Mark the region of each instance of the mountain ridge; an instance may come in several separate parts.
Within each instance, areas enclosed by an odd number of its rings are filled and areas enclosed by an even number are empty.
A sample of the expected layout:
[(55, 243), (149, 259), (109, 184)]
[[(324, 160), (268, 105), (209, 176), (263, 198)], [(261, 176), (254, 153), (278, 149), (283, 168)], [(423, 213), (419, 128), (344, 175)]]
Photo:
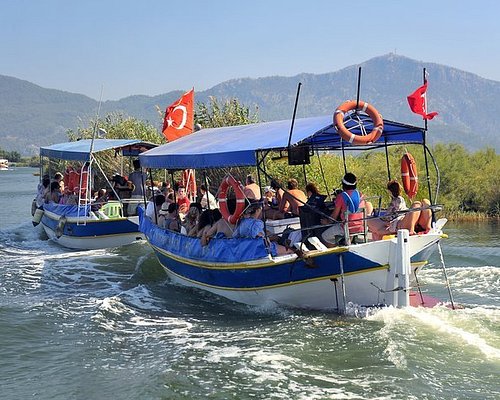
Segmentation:
[[(429, 111), (439, 111), (439, 116), (429, 123), (429, 143), (444, 142), (459, 142), (471, 151), (489, 146), (500, 152), (500, 142), (496, 137), (496, 127), (499, 123), (500, 107), (495, 100), (500, 97), (500, 83), (456, 68), (435, 63), (418, 61), (403, 56), (390, 53), (367, 60), (360, 64), (347, 66), (336, 71), (319, 74), (301, 73), (291, 77), (277, 76), (254, 78), (235, 78), (218, 84), (209, 89), (196, 93), (196, 102), (207, 102), (210, 95), (222, 100), (235, 97), (244, 105), (253, 109), (258, 108), (260, 118), (266, 121), (291, 118), (298, 81), (303, 83), (296, 117), (332, 114), (337, 105), (350, 98), (356, 98), (358, 67), (362, 67), (360, 98), (373, 104), (384, 117), (410, 124), (422, 126), (422, 118), (410, 112), (405, 98), (422, 84), (422, 70), (425, 66), (429, 73), (428, 104)], [(94, 116), (99, 102), (85, 95), (54, 89), (47, 89), (25, 80), (0, 75), (0, 145), (3, 149), (19, 151), (23, 154), (37, 154), (39, 145), (46, 145), (66, 140), (66, 131), (81, 126)], [(101, 116), (114, 111), (147, 121), (160, 128), (161, 122), (156, 105), (163, 109), (177, 99), (184, 91), (177, 90), (153, 96), (133, 95), (117, 100), (105, 100), (101, 106)]]

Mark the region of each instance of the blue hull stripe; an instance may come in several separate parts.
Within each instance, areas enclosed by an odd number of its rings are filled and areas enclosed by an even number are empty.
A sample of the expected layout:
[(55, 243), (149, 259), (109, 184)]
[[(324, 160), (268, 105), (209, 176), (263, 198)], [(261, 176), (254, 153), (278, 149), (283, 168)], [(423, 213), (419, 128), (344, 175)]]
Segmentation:
[[(121, 219), (117, 220), (104, 220), (93, 222), (89, 222), (85, 225), (81, 224), (79, 225), (75, 222), (66, 222), (63, 233), (65, 236), (76, 237), (91, 237), (139, 232), (138, 225), (126, 219)], [(58, 225), (58, 221), (44, 215), (41, 222), (50, 229), (54, 231)]]

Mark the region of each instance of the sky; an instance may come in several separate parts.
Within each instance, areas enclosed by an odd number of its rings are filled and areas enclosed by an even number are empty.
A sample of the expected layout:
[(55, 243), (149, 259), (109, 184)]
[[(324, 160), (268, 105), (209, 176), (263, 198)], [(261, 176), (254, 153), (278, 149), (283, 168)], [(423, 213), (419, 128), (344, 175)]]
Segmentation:
[(420, 61), (442, 64), (477, 74), (484, 78), (500, 81), (500, 0), (463, 1), (459, 0), (363, 0), (349, 1), (327, 0), (183, 0), (0, 0), (0, 74), (26, 80), (41, 86), (86, 95), (98, 101), (102, 93), (103, 100), (116, 100), (132, 95), (158, 95), (174, 90), (205, 90), (230, 79), (275, 76), (294, 76), (301, 73), (327, 73), (364, 62), (373, 57), (394, 53)]

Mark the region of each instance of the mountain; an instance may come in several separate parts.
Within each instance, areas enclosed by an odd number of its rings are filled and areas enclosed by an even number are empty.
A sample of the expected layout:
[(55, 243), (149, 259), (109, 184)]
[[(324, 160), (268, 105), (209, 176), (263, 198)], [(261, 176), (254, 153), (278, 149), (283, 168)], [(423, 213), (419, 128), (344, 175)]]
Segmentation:
[[(360, 98), (373, 104), (384, 117), (415, 125), (422, 125), (422, 119), (409, 110), (405, 97), (422, 84), (422, 68), (426, 67), (429, 74), (428, 105), (429, 111), (439, 111), (439, 116), (429, 122), (429, 143), (444, 142), (459, 142), (472, 151), (490, 145), (500, 152), (500, 142), (497, 138), (496, 129), (500, 122), (500, 82), (484, 79), (474, 74), (443, 65), (418, 61), (395, 54), (388, 54), (337, 71), (323, 74), (311, 74), (305, 73), (291, 77), (269, 77), (254, 79), (246, 78), (230, 80), (195, 94), (197, 102), (207, 102), (209, 96), (214, 96), (221, 100), (233, 97), (252, 109), (258, 106), (258, 116), (265, 121), (291, 118), (298, 82), (302, 82), (297, 117), (332, 114), (336, 106), (348, 99), (356, 98), (358, 67), (362, 67)], [(37, 154), (39, 146), (65, 141), (67, 130), (88, 124), (89, 118), (94, 117), (98, 106), (97, 101), (83, 95), (51, 89), (46, 89), (26, 81), (0, 75), (0, 147), (6, 150), (15, 150), (25, 154)], [(156, 107), (163, 109), (181, 95), (182, 91), (174, 91), (157, 96), (131, 96), (115, 101), (102, 102), (101, 115), (116, 111), (147, 121), (159, 127), (161, 123)]]

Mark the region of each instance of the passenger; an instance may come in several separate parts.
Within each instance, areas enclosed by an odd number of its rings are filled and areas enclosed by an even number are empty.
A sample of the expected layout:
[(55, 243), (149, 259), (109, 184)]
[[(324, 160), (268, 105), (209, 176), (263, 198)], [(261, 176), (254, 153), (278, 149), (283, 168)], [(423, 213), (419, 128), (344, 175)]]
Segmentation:
[(200, 215), (198, 223), (194, 228), (193, 227), (189, 233), (188, 231), (188, 236), (196, 237), (201, 238), (206, 231), (211, 228), (212, 220), (213, 216), (212, 215), (213, 210), (208, 210), (208, 209), (203, 211)]
[(298, 189), (298, 183), (296, 179), (292, 178), (288, 180), (287, 186), (288, 190), (283, 195), (279, 207), (279, 211), (284, 214), (284, 217), (299, 217), (299, 207), (303, 206), (307, 202), (307, 198), (305, 194), (302, 190)]
[(80, 188), (77, 186), (75, 186), (73, 190), (68, 196), (66, 200), (66, 205), (78, 205), (79, 198), (79, 194)]
[(283, 218), (282, 214), (278, 210), (279, 203), (276, 196), (276, 191), (270, 186), (266, 186), (264, 190), (263, 208), (264, 214), (265, 219), (269, 219), (273, 220)]
[(252, 200), (260, 200), (262, 196), (261, 197), (261, 192), (260, 188), (256, 183), (254, 177), (250, 174), (246, 176), (246, 184), (243, 190), (244, 193), (247, 199), (251, 201)]
[(50, 191), (50, 179), (49, 175), (44, 175), (41, 182), (39, 183), (37, 188), (36, 205), (37, 207), (41, 207), (44, 203), (46, 194)]
[(280, 181), (276, 179), (272, 179), (270, 183), (270, 187), (275, 191), (276, 201), (277, 199), (277, 205), (279, 206), (281, 202), (281, 200), (284, 194), (284, 189), (283, 191), (281, 183)]
[(46, 203), (53, 202), (58, 204), (61, 198), (61, 193), (60, 186), (59, 182), (55, 181), (53, 181), (50, 185), (50, 190), (46, 193), (45, 202)]
[[(235, 229), (236, 225), (229, 223), (222, 215), (218, 220), (216, 215), (214, 219), (215, 223), (202, 235), (201, 242), (203, 246), (207, 245), (211, 238), (231, 238)], [(235, 199), (228, 199), (228, 206), (229, 212), (234, 212), (234, 210), (236, 203)], [(213, 212), (220, 214), (220, 212), (217, 208), (217, 210)]]
[(372, 233), (373, 240), (380, 240), (385, 235), (398, 231), (398, 223), (406, 216), (398, 212), (407, 210), (406, 202), (401, 195), (401, 187), (397, 181), (392, 180), (387, 183), (387, 189), (391, 197), (391, 201), (384, 215), (377, 218), (372, 218), (367, 221), (369, 231)]
[(202, 211), (202, 209), (200, 203), (194, 202), (196, 203), (191, 203), (190, 206), (189, 210), (185, 217), (185, 219), (182, 225), (181, 232), (187, 235), (194, 227), (196, 227), (199, 221), (199, 217)]
[(177, 204), (179, 208), (179, 213), (184, 214), (186, 214), (189, 209), (190, 204), (190, 200), (187, 196), (186, 188), (183, 186), (179, 186), (177, 192)]
[(372, 235), (373, 240), (380, 240), (385, 235), (395, 234), (400, 229), (407, 229), (411, 235), (421, 232), (428, 232), (431, 227), (432, 212), (429, 208), (430, 202), (426, 199), (412, 203), (411, 209), (417, 208), (422, 210), (411, 211), (403, 214), (397, 212), (408, 210), (404, 199), (401, 195), (401, 188), (398, 182), (394, 181), (390, 181), (386, 187), (390, 191), (392, 199), (388, 207), (385, 215), (378, 218), (368, 220), (368, 227)]
[[(233, 238), (265, 238), (264, 223), (260, 217), (262, 212), (261, 205), (258, 203), (252, 203), (245, 210), (242, 217), (239, 221), (237, 226), (233, 233)], [(285, 246), (272, 242), (268, 242), (271, 250), (271, 254), (278, 255), (292, 254), (294, 253), (291, 249), (287, 249)]]
[(141, 167), (140, 162), (138, 159), (133, 160), (133, 165), (134, 171), (130, 173), (128, 177), (128, 181), (132, 183), (133, 187), (130, 198), (136, 201), (128, 204), (127, 210), (129, 216), (137, 214), (137, 207), (139, 202), (144, 199), (144, 190), (143, 188), (147, 180), (147, 176), (141, 171)]
[(170, 230), (176, 232), (180, 232), (181, 225), (180, 224), (178, 209), (178, 205), (174, 203), (169, 204), (163, 203), (160, 210), (158, 220), (158, 226), (163, 229)]
[[(343, 221), (345, 213), (348, 209), (352, 213), (358, 213), (360, 208), (365, 208), (366, 212), (366, 215), (371, 215), (373, 209), (371, 203), (365, 201), (361, 192), (357, 190), (357, 179), (355, 175), (351, 173), (346, 173), (342, 180), (342, 184), (343, 192), (336, 197), (335, 206), (331, 216), (336, 221)], [(338, 237), (344, 237), (344, 228), (342, 224), (338, 223), (325, 230), (322, 235), (323, 240), (327, 246), (334, 247), (339, 239)], [(363, 227), (362, 215), (357, 215), (353, 218), (356, 220), (349, 223), (349, 229), (353, 232), (360, 231)], [(331, 220), (323, 219), (320, 221), (324, 224), (331, 224)]]
[(325, 203), (326, 195), (324, 195), (320, 194), (316, 184), (312, 183), (308, 183), (305, 188), (307, 195), (308, 198), (306, 204), (322, 212), (325, 208)]
[[(145, 212), (146, 217), (148, 217), (154, 222), (156, 222), (157, 218), (159, 215), (159, 209), (160, 211), (162, 205), (165, 201), (165, 197), (161, 194), (155, 194), (150, 200), (147, 204)], [(155, 209), (156, 211), (156, 218), (155, 215)]]
[(202, 209), (215, 209), (219, 208), (219, 206), (217, 200), (213, 194), (208, 190), (205, 184), (200, 185), (201, 200), (200, 202)]
[(53, 182), (58, 182), (59, 184), (59, 188), (61, 192), (62, 193), (63, 193), (65, 188), (64, 185), (64, 177), (62, 173), (60, 172), (56, 172), (52, 181)]
[(108, 200), (107, 192), (106, 189), (101, 189), (96, 193), (96, 198), (91, 207), (92, 211), (95, 211), (100, 209)]

